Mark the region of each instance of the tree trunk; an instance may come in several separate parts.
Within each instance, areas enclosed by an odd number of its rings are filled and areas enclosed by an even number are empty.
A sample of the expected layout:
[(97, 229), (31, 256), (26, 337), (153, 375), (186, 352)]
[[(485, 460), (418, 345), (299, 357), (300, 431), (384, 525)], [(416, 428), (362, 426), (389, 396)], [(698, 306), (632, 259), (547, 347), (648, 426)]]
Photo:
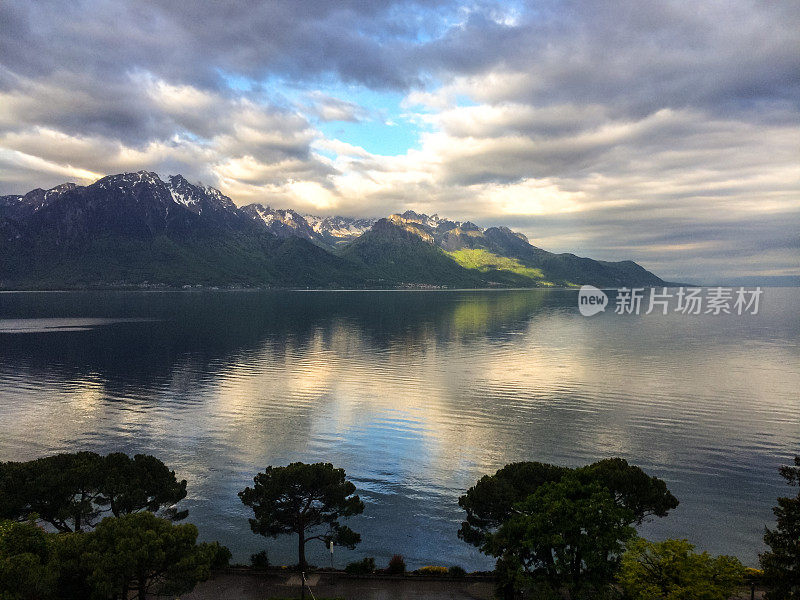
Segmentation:
[(306, 566), (305, 555), (305, 536), (304, 529), (302, 526), (299, 531), (298, 544), (298, 550), (299, 560), (298, 565), (300, 574), (301, 586), (301, 600), (305, 600), (305, 581), (304, 574)]
[(305, 571), (306, 566), (305, 551), (305, 542), (304, 531), (299, 532), (298, 547), (298, 567), (301, 572)]

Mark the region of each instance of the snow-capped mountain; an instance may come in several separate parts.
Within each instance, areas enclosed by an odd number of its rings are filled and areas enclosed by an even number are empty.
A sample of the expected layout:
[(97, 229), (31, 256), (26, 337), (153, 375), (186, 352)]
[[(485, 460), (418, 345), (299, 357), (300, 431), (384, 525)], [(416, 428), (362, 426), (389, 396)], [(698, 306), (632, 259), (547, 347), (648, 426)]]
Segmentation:
[(355, 239), (371, 228), (377, 220), (373, 218), (355, 218), (339, 216), (323, 217), (311, 215), (304, 215), (305, 219), (312, 228), (321, 238), (328, 245), (335, 246)]
[(332, 248), (352, 240), (364, 233), (375, 223), (376, 219), (353, 218), (340, 216), (321, 217), (312, 215), (302, 215), (291, 209), (276, 209), (260, 204), (251, 204), (240, 209), (257, 223), (271, 233), (280, 237), (299, 237), (313, 242), (324, 247)]
[(194, 185), (190, 183), (181, 175), (169, 176), (167, 185), (173, 200), (198, 215), (205, 210), (220, 211), (236, 211), (236, 206), (231, 199), (223, 195), (218, 189), (208, 186)]
[(213, 284), (259, 286), (326, 286), (389, 287), (423, 284), (467, 287), (579, 285), (585, 283), (601, 286), (661, 285), (665, 282), (632, 261), (604, 262), (569, 254), (553, 254), (530, 244), (525, 236), (504, 227), (482, 228), (474, 224), (408, 211), (381, 219), (304, 215), (292, 210), (253, 204), (240, 208), (216, 188), (192, 184), (179, 174), (162, 181), (156, 173), (143, 171), (106, 176), (86, 187), (68, 183), (47, 190), (35, 189), (25, 194), (0, 196), (0, 287), (50, 287), (100, 285), (138, 285), (145, 282), (166, 285)]
[(270, 233), (282, 238), (297, 237), (315, 242), (321, 242), (320, 237), (307, 222), (303, 216), (291, 209), (276, 209), (260, 204), (251, 204), (239, 209), (250, 217), (253, 221)]
[(363, 274), (350, 263), (307, 241), (294, 236), (284, 240), (268, 233), (218, 189), (192, 184), (180, 176), (172, 176), (165, 182), (155, 173), (142, 171), (105, 177), (88, 186), (64, 185), (48, 190), (34, 190), (26, 194), (0, 197), (0, 287), (81, 287), (89, 285), (166, 285), (307, 286), (312, 285), (351, 286), (363, 281)]

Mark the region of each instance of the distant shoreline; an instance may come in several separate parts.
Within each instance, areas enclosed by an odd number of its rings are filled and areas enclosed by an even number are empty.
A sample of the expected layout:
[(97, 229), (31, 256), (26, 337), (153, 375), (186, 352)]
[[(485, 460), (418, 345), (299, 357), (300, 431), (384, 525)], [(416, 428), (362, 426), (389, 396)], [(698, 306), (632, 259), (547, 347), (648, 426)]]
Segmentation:
[(522, 291), (545, 290), (565, 291), (572, 290), (577, 291), (579, 287), (560, 287), (556, 286), (548, 287), (497, 287), (475, 288), (419, 287), (367, 288), (311, 288), (289, 287), (244, 287), (240, 288), (218, 287), (200, 287), (182, 288), (165, 286), (144, 288), (136, 287), (87, 287), (65, 288), (36, 288), (0, 289), (0, 294), (21, 293), (56, 293), (79, 292), (128, 292), (159, 293), (168, 292), (187, 293), (210, 292), (354, 292), (374, 292), (378, 291), (397, 292), (420, 292), (489, 291)]
[[(353, 288), (313, 288), (291, 287), (251, 287), (193, 286), (188, 288), (167, 286), (137, 287), (94, 287), (59, 288), (0, 288), (0, 294), (31, 293), (105, 292), (180, 293), (220, 292), (342, 292), (465, 292), (490, 291), (494, 292), (509, 291), (578, 291), (580, 286), (569, 287), (559, 286), (513, 287), (452, 288), (446, 287), (432, 287)], [(756, 284), (748, 286), (722, 285), (723, 288), (756, 287), (775, 289), (799, 289), (800, 285), (779, 285)], [(716, 285), (668, 283), (667, 288), (693, 287), (702, 288), (712, 288), (721, 287)], [(604, 290), (616, 290), (621, 288), (607, 287), (600, 287)], [(660, 286), (633, 286), (647, 289)]]

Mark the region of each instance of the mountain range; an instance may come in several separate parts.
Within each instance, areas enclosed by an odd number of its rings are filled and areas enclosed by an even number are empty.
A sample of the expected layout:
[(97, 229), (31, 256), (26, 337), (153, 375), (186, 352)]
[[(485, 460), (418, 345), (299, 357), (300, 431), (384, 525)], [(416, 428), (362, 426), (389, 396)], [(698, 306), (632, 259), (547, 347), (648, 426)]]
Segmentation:
[(663, 280), (632, 261), (610, 262), (548, 252), (531, 244), (524, 235), (504, 227), (481, 228), (471, 222), (459, 222), (409, 211), (380, 218), (319, 217), (257, 204), (240, 207), (216, 188), (192, 184), (179, 174), (164, 180), (154, 173), (142, 171), (104, 177), (86, 187), (67, 182), (48, 190), (36, 189), (22, 195), (0, 196), (0, 286), (7, 289), (36, 288), (178, 286), (293, 287), (524, 287), (592, 285), (603, 287), (666, 285)]

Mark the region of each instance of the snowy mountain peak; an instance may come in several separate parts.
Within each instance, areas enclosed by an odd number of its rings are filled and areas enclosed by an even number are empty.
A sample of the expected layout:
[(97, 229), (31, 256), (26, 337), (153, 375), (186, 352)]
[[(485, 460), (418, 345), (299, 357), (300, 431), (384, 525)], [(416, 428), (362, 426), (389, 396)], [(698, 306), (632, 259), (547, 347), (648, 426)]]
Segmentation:
[(376, 219), (366, 218), (356, 218), (339, 216), (323, 217), (312, 215), (304, 215), (305, 220), (307, 221), (314, 231), (323, 236), (327, 236), (344, 240), (355, 238), (362, 234), (367, 230), (375, 223)]
[(391, 215), (407, 222), (419, 224), (432, 229), (436, 229), (441, 227), (447, 229), (469, 225), (475, 228), (474, 224), (468, 223), (463, 223), (443, 218), (436, 214), (430, 216), (410, 210), (400, 214)]

